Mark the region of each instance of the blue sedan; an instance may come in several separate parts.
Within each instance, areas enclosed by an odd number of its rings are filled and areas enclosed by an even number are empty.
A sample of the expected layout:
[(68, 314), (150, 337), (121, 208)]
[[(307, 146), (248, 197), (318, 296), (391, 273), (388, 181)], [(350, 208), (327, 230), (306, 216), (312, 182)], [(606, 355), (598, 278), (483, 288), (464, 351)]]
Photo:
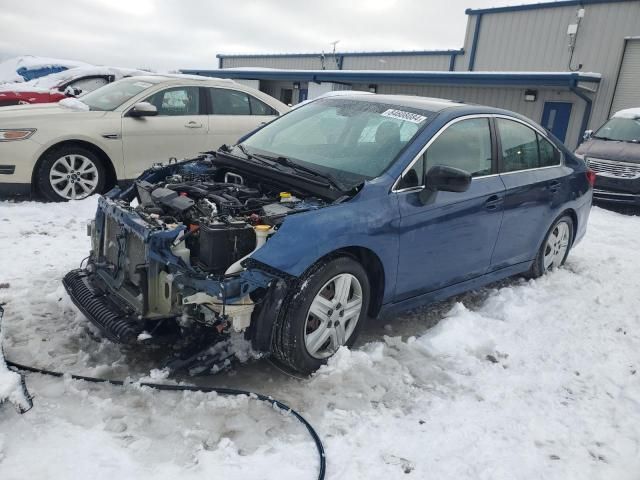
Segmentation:
[(97, 215), (91, 227), (92, 249), (86, 268), (69, 272), (63, 281), (74, 302), (111, 340), (130, 344), (153, 343), (156, 339), (192, 345), (192, 353), (172, 365), (184, 366), (235, 331), (243, 332), (255, 349), (269, 353), (290, 368), (306, 373), (314, 371), (342, 346), (351, 346), (368, 318), (392, 315), (520, 273), (534, 278), (563, 265), (571, 248), (585, 235), (591, 204), (594, 174), (553, 136), (526, 118), (509, 111), (418, 97), (355, 94), (312, 101), (247, 135), (239, 143), (191, 160), (149, 170), (126, 190), (115, 189), (100, 200)]

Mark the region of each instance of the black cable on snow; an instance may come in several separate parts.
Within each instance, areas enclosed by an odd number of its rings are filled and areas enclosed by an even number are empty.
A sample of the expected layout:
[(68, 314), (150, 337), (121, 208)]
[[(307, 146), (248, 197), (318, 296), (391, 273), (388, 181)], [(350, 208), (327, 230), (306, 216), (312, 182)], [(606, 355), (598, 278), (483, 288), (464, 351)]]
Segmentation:
[(260, 401), (268, 403), (282, 411), (292, 414), (298, 421), (304, 425), (315, 444), (319, 458), (319, 467), (318, 480), (324, 480), (326, 471), (326, 457), (323, 445), (319, 436), (310, 423), (300, 414), (285, 404), (271, 397), (262, 394), (236, 389), (221, 387), (205, 387), (186, 385), (181, 385), (161, 384), (145, 382), (131, 383), (120, 380), (113, 380), (53, 371), (48, 370), (25, 365), (10, 361), (5, 358), (5, 362), (7, 366), (15, 370), (39, 374), (56, 377), (63, 377), (66, 375), (75, 380), (79, 380), (94, 383), (104, 383), (117, 386), (124, 386), (128, 384), (142, 386), (163, 391), (187, 391), (207, 393), (215, 393), (226, 396), (246, 396), (253, 397)]

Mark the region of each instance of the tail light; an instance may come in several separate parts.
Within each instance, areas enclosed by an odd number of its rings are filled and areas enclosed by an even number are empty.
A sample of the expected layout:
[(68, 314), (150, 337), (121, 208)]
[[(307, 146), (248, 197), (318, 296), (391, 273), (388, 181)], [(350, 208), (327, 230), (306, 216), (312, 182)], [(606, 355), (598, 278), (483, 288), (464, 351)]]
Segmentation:
[(586, 173), (586, 177), (591, 187), (593, 187), (595, 183), (596, 179), (596, 174), (593, 170), (589, 169), (587, 169)]

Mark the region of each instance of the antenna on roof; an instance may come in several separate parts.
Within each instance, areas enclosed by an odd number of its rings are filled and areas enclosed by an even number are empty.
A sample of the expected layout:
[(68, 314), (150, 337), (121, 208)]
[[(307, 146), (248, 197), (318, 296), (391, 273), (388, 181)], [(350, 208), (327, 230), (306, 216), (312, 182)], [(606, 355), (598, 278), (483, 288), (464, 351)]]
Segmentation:
[(328, 43), (331, 45), (332, 45), (332, 53), (337, 70), (338, 69), (340, 69), (340, 67), (336, 54), (336, 46), (340, 41), (341, 40), (337, 40), (332, 42)]

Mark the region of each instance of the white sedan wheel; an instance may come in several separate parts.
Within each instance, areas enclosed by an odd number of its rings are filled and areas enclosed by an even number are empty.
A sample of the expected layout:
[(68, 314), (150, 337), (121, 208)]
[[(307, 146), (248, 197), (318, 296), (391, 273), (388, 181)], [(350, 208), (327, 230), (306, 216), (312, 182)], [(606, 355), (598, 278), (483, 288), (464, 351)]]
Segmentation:
[(76, 200), (85, 198), (96, 192), (96, 189), (99, 183), (99, 171), (94, 161), (82, 155), (76, 154), (68, 154), (57, 159), (52, 166), (49, 173), (49, 180), (51, 187), (57, 195), (67, 200)]

